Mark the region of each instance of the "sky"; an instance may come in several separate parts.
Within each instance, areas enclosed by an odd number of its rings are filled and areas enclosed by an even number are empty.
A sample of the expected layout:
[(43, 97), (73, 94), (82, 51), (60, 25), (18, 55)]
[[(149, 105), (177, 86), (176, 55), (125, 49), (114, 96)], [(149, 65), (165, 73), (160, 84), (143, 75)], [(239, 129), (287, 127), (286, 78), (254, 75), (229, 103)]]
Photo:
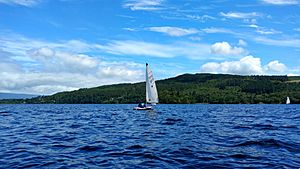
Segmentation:
[(0, 92), (37, 94), (46, 95), (62, 91), (67, 91), (118, 83), (130, 83), (144, 81), (145, 77), (145, 63), (149, 63), (154, 75), (155, 79), (164, 79), (187, 73), (217, 73), (243, 75), (286, 75), (291, 76), (300, 74), (300, 0), (157, 0), (14, 0), (0, 0)]

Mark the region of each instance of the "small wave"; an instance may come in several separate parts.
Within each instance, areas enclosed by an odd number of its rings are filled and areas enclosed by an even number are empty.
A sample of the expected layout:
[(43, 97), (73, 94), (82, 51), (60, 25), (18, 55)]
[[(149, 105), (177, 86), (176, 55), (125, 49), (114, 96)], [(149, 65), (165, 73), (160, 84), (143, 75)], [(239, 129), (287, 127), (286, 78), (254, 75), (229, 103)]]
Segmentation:
[(146, 153), (142, 155), (144, 156), (142, 157), (150, 159), (161, 160), (161, 158), (157, 157), (159, 156), (154, 155), (151, 153)]
[(52, 161), (51, 162), (47, 162), (40, 165), (42, 167), (50, 166), (51, 165), (56, 164), (56, 162)]
[(270, 124), (255, 124), (254, 123), (253, 128), (261, 130), (278, 130), (278, 127), (274, 126)]
[(152, 153), (148, 152), (140, 153), (134, 153), (130, 151), (126, 151), (122, 152), (114, 152), (106, 154), (106, 156), (117, 156), (115, 157), (124, 156), (128, 156), (141, 157), (154, 160), (162, 160), (161, 158), (157, 156)]
[(255, 159), (259, 159), (259, 157), (250, 156), (250, 155), (243, 154), (237, 153), (239, 154), (233, 154), (228, 156), (232, 158), (243, 159), (249, 159), (250, 158)]
[(279, 141), (274, 139), (265, 139), (261, 140), (255, 141), (250, 140), (252, 141), (246, 141), (235, 145), (234, 147), (243, 146), (254, 146), (252, 145), (256, 146), (271, 147), (280, 147), (281, 145)]
[(25, 168), (23, 169), (28, 168), (33, 168), (41, 165), (39, 164), (41, 163), (29, 163), (27, 164), (19, 165), (18, 168)]
[(96, 151), (100, 149), (103, 149), (103, 147), (99, 146), (83, 146), (78, 149), (80, 150), (87, 151), (91, 152), (89, 151)]
[(7, 111), (0, 111), (0, 115), (3, 116), (8, 116), (10, 113)]
[(183, 121), (182, 119), (177, 119), (167, 118), (166, 121), (174, 122)]
[(298, 129), (299, 128), (295, 125), (283, 125), (285, 126), (280, 126), (280, 128), (294, 129)]
[(140, 126), (146, 127), (151, 126), (151, 124), (140, 124)]
[(126, 148), (127, 149), (140, 149), (145, 148), (143, 146), (139, 145), (133, 145)]
[(233, 129), (253, 129), (251, 127), (247, 126), (237, 126), (233, 127)]
[(251, 141), (246, 141), (235, 145), (232, 147), (247, 146), (254, 146), (269, 147), (280, 148), (284, 148), (288, 150), (289, 151), (295, 152), (300, 151), (300, 149), (299, 145), (291, 143), (288, 143), (274, 139), (262, 139), (264, 140)]
[(52, 146), (52, 147), (59, 148), (69, 148), (74, 146), (64, 145), (59, 144), (55, 144), (53, 145)]
[(164, 120), (166, 121), (161, 124), (168, 125), (173, 125), (177, 122), (180, 122), (184, 120), (180, 119), (166, 118), (168, 119)]
[(72, 128), (79, 128), (83, 126), (81, 125), (77, 124), (73, 124), (69, 127)]

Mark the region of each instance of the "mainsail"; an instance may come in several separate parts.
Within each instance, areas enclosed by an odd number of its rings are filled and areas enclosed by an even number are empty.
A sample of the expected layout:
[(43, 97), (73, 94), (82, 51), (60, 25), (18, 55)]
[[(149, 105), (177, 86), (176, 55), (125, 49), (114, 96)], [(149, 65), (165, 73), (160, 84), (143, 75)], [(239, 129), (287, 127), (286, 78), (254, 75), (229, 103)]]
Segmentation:
[(290, 100), (289, 97), (287, 97), (286, 104), (290, 104)]
[(156, 105), (154, 104), (158, 103), (158, 95), (156, 86), (152, 71), (151, 70), (148, 64), (146, 62), (146, 103), (151, 103), (152, 105)]

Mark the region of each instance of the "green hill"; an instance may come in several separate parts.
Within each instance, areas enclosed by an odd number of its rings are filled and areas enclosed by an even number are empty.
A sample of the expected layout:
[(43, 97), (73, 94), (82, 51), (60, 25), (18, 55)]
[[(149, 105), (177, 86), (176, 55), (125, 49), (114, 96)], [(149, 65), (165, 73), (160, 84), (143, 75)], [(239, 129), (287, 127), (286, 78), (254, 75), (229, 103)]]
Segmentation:
[[(291, 103), (300, 103), (300, 77), (296, 76), (292, 77), (282, 76), (244, 76), (220, 74), (185, 74), (176, 77), (157, 81), (157, 87), (159, 95), (160, 103), (201, 103), (224, 104), (249, 103), (253, 104), (260, 103), (276, 103), (274, 104), (285, 103), (286, 97), (289, 96), (291, 100)], [(87, 103), (136, 103), (145, 100), (145, 83), (136, 83), (132, 84), (120, 84), (101, 86), (100, 87), (80, 89), (75, 91), (66, 92), (62, 92), (49, 96), (42, 96), (31, 99), (17, 100), (2, 100), (1, 103), (67, 103), (71, 104), (76, 103), (82, 104)]]

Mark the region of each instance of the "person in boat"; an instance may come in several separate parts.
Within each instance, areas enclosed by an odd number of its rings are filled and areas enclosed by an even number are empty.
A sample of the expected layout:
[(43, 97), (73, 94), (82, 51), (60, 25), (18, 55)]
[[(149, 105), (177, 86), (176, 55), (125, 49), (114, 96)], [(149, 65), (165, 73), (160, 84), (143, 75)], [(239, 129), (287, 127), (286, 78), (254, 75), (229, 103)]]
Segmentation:
[(144, 108), (145, 106), (145, 104), (143, 103), (139, 103), (138, 106), (140, 108)]

